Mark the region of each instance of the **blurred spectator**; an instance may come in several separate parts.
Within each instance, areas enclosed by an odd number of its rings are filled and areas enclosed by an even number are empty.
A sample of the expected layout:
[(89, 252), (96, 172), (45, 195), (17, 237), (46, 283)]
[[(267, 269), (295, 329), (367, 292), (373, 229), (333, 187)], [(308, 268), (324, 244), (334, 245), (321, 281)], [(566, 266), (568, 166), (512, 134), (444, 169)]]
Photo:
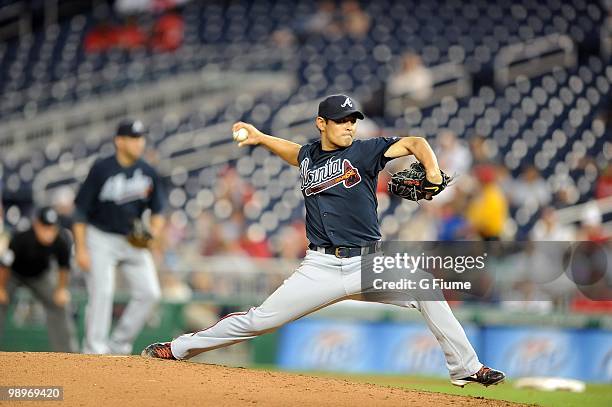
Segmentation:
[(560, 225), (557, 218), (556, 211), (553, 207), (547, 207), (542, 210), (540, 218), (534, 226), (530, 234), (530, 239), (536, 241), (575, 241), (575, 232), (569, 227)]
[(268, 258), (272, 256), (268, 241), (266, 237), (265, 229), (259, 225), (252, 225), (247, 229), (246, 233), (243, 233), (240, 239), (240, 247), (246, 256), (260, 258)]
[(496, 178), (497, 184), (502, 188), (507, 198), (513, 193), (513, 189), (515, 185), (515, 180), (512, 176), (511, 172), (507, 167), (500, 165), (495, 165), (496, 171)]
[(409, 219), (401, 221), (398, 236), (398, 240), (405, 241), (435, 241), (437, 236), (437, 225), (439, 221), (439, 209), (436, 205), (429, 203), (425, 203), (418, 208)]
[(163, 232), (159, 238), (154, 241), (151, 247), (151, 251), (157, 268), (161, 274), (168, 273), (175, 273), (179, 272), (181, 260), (181, 256), (180, 252), (181, 246), (185, 241), (187, 236), (187, 231), (188, 221), (185, 219), (186, 215), (181, 211), (175, 211), (169, 217), (169, 221), (164, 224)]
[(563, 208), (574, 204), (577, 200), (579, 195), (577, 190), (575, 186), (570, 184), (566, 185), (563, 185), (555, 192), (553, 202), (554, 207), (558, 208)]
[(182, 16), (177, 13), (171, 12), (163, 15), (157, 20), (153, 28), (153, 31), (150, 43), (153, 50), (159, 52), (166, 52), (173, 51), (179, 48), (183, 42), (184, 30), (184, 22)]
[(182, 303), (189, 301), (192, 297), (192, 290), (184, 281), (174, 274), (168, 273), (163, 273), (160, 277), (161, 288), (164, 301)]
[(455, 196), (455, 198), (442, 205), (440, 212), (440, 221), (438, 231), (438, 235), (436, 240), (443, 241), (452, 241), (465, 240), (471, 238), (471, 230), (470, 225), (464, 214), (466, 204), (464, 196)]
[(297, 220), (292, 224), (282, 229), (278, 236), (278, 240), (279, 250), (278, 254), (280, 258), (287, 259), (300, 259), (304, 257), (306, 248), (308, 244), (305, 231), (305, 223), (301, 220)]
[(109, 51), (114, 48), (125, 49), (129, 50), (144, 47), (147, 40), (147, 36), (137, 23), (135, 17), (128, 17), (124, 26), (114, 26), (109, 21), (105, 21), (99, 24), (86, 34), (84, 41), (84, 48), (87, 53), (97, 53)]
[(424, 66), (419, 55), (409, 52), (403, 55), (401, 70), (391, 75), (386, 86), (386, 98), (392, 98), (405, 95), (409, 95), (413, 99), (417, 101), (422, 101), (427, 99), (432, 95), (433, 77), (429, 69)]
[(116, 29), (115, 39), (116, 41), (116, 46), (121, 49), (131, 50), (144, 47), (147, 41), (147, 36), (138, 24), (137, 20), (133, 17), (128, 17), (125, 25)]
[(531, 281), (519, 281), (509, 290), (503, 290), (501, 294), (502, 296), (501, 306), (504, 310), (514, 312), (524, 312), (544, 314), (552, 312), (554, 304), (549, 295), (540, 289), (538, 285)]
[(241, 240), (246, 231), (244, 215), (241, 211), (234, 210), (229, 220), (221, 222), (217, 231), (220, 235), (221, 248), (217, 254), (230, 253), (235, 254), (244, 253), (241, 244)]
[(595, 195), (596, 199), (600, 199), (612, 196), (612, 165), (608, 164), (598, 179), (596, 183), (595, 191)]
[(547, 182), (543, 179), (535, 166), (528, 166), (522, 172), (519, 179), (515, 181), (510, 192), (509, 196), (513, 205), (518, 207), (519, 206), (541, 207), (550, 203), (552, 198), (552, 194)]
[(272, 32), (274, 33), (271, 36), (271, 41), (274, 48), (281, 49), (288, 49), (292, 48), (295, 44), (296, 40), (295, 36), (291, 30), (284, 28)]
[(343, 20), (343, 28), (345, 33), (355, 38), (363, 38), (368, 33), (370, 26), (370, 17), (361, 7), (358, 1), (354, 0), (344, 0), (341, 6), (341, 13)]
[(595, 202), (588, 203), (582, 213), (581, 225), (577, 233), (577, 239), (583, 241), (604, 242), (610, 239), (602, 225), (602, 214), (598, 206)]
[(194, 292), (202, 294), (214, 293), (215, 289), (215, 283), (212, 278), (212, 273), (205, 271), (195, 271), (190, 274), (190, 283), (192, 288)]
[(454, 132), (448, 129), (444, 129), (439, 133), (435, 144), (438, 161), (440, 168), (450, 175), (457, 174), (464, 174), (468, 173), (471, 167), (472, 159), (471, 153), (468, 147), (459, 140)]
[(497, 162), (495, 155), (491, 150), (490, 146), (487, 142), (487, 138), (481, 135), (475, 135), (470, 138), (469, 143), (473, 164), (475, 166), (481, 164), (487, 164)]
[(336, 10), (336, 6), (334, 1), (323, 0), (318, 3), (316, 12), (307, 18), (301, 29), (298, 29), (299, 32), (303, 32), (305, 36), (313, 34), (337, 35), (341, 34), (342, 30), (337, 20)]
[(222, 245), (221, 234), (217, 232), (220, 228), (220, 224), (216, 220), (212, 214), (206, 211), (203, 211), (198, 218), (194, 234), (199, 240), (199, 253), (204, 256), (212, 255), (218, 251)]
[(481, 185), (468, 205), (466, 216), (472, 227), (481, 238), (485, 240), (499, 240), (508, 218), (508, 204), (503, 192), (496, 180), (496, 168), (492, 165), (480, 165), (474, 168), (475, 175)]
[(105, 21), (100, 23), (85, 35), (84, 44), (85, 53), (95, 53), (106, 52), (116, 45), (117, 41), (117, 31), (115, 27), (111, 25), (109, 21)]
[(253, 189), (238, 173), (234, 167), (228, 166), (220, 171), (218, 180), (214, 191), (217, 200), (225, 198), (231, 202), (233, 208), (243, 208), (245, 203), (249, 201), (253, 194)]

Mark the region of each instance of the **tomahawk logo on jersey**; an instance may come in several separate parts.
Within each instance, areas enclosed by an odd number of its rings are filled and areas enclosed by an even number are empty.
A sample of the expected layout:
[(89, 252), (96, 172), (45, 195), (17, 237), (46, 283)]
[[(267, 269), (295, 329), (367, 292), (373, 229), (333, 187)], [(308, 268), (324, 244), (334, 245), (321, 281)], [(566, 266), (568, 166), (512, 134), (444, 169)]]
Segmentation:
[(330, 159), (321, 167), (314, 169), (309, 169), (310, 160), (307, 158), (300, 163), (300, 171), (302, 179), (301, 189), (307, 197), (321, 192), (342, 183), (345, 188), (351, 188), (360, 182), (361, 178), (358, 171), (349, 160)]

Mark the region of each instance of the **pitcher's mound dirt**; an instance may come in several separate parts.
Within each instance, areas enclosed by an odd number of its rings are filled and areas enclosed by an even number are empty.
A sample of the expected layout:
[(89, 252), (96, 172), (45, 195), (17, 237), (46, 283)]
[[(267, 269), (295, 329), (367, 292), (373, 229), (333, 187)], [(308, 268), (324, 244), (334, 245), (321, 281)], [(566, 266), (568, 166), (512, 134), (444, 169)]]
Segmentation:
[[(64, 386), (64, 400), (61, 405), (94, 406), (98, 407), (119, 405), (132, 406), (281, 406), (293, 405), (308, 406), (439, 406), (443, 405), (464, 406), (508, 406), (512, 403), (398, 389), (333, 379), (312, 377), (297, 374), (261, 371), (184, 362), (148, 359), (137, 356), (115, 357), (54, 353), (0, 352), (0, 386)], [(48, 401), (43, 404), (47, 406), (61, 403)]]

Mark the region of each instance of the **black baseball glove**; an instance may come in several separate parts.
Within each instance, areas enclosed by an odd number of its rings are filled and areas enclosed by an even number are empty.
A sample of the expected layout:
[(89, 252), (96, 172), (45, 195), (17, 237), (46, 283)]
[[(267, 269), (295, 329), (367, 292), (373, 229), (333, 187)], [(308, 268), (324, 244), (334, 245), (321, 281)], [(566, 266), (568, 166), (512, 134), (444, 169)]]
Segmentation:
[(133, 222), (131, 231), (126, 237), (128, 241), (133, 247), (140, 248), (149, 248), (153, 237), (146, 224), (140, 219), (135, 219)]
[(426, 175), (426, 171), (423, 165), (419, 162), (415, 162), (407, 169), (399, 171), (392, 175), (391, 179), (388, 184), (388, 191), (392, 194), (402, 198), (414, 201), (418, 201), (422, 199), (431, 200), (436, 195), (443, 191), (454, 178), (441, 171), (442, 181), (440, 184), (434, 184), (427, 180)]

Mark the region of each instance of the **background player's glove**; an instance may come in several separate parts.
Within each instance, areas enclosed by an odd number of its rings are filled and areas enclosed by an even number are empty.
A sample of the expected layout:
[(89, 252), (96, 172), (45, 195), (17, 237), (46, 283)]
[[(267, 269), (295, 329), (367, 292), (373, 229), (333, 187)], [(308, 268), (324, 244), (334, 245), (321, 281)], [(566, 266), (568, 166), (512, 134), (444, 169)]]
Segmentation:
[(132, 228), (130, 232), (127, 236), (127, 240), (133, 247), (140, 248), (149, 248), (150, 244), (153, 239), (152, 235), (145, 223), (140, 219), (135, 219), (133, 222)]
[(409, 169), (404, 169), (393, 174), (388, 184), (388, 191), (392, 194), (405, 199), (416, 201), (423, 199), (431, 200), (433, 196), (437, 195), (446, 188), (453, 178), (441, 171), (442, 181), (440, 184), (434, 184), (427, 180), (426, 175), (426, 170), (420, 162), (416, 162), (411, 165)]

